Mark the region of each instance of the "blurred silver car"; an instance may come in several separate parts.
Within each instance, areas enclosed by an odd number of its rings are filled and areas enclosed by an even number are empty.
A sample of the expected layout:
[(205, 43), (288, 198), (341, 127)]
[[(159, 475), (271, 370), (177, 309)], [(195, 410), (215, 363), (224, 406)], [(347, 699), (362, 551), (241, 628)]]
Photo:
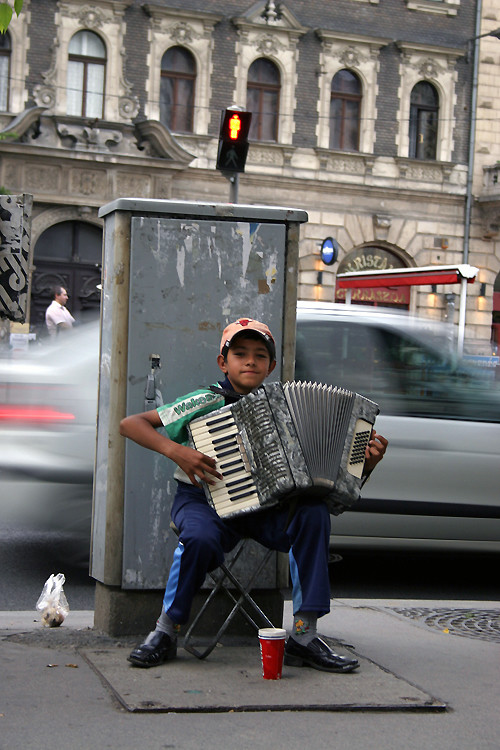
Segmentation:
[(54, 343), (48, 340), (32, 348), (25, 354), (3, 352), (0, 361), (0, 509), (2, 521), (26, 524), (30, 527), (61, 531), (74, 535), (74, 561), (84, 560), (88, 554), (90, 534), (93, 470), (96, 434), (96, 413), (98, 378), (98, 322), (93, 322), (59, 335)]
[(300, 302), (297, 317), (296, 379), (316, 381), (345, 387), (371, 398), (381, 406), (375, 429), (390, 440), (386, 456), (363, 488), (361, 500), (333, 521), (334, 547), (446, 548), (500, 551), (500, 498), (499, 494), (500, 436), (500, 389), (493, 370), (467, 369), (454, 358), (454, 341), (449, 327), (382, 309), (331, 304)]
[[(337, 549), (382, 547), (500, 551), (500, 501), (498, 487), (500, 448), (500, 391), (493, 371), (465, 370), (455, 359), (450, 328), (380, 309), (340, 305), (299, 302), (297, 312), (296, 378), (343, 386), (370, 397), (381, 406), (375, 429), (391, 441), (385, 458), (364, 487), (361, 500), (348, 511), (333, 519), (332, 545)], [(97, 322), (75, 329), (52, 344), (44, 343), (20, 358), (0, 357), (0, 509), (3, 521), (16, 520), (35, 526), (74, 533), (74, 561), (88, 557), (96, 428), (99, 329)]]

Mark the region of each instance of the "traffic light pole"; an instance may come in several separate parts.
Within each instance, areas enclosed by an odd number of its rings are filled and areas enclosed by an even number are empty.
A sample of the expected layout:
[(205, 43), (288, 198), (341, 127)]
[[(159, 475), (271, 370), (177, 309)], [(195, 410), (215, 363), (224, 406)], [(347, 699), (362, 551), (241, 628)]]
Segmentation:
[(228, 180), (230, 184), (229, 198), (229, 202), (234, 204), (238, 204), (239, 180), (239, 173), (234, 173), (225, 175)]

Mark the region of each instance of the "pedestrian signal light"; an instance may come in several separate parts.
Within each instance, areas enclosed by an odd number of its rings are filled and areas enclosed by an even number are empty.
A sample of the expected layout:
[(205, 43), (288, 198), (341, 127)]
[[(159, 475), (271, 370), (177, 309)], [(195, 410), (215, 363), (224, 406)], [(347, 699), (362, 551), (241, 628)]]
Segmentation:
[(239, 132), (241, 129), (241, 120), (239, 115), (235, 114), (230, 117), (229, 123), (229, 135), (231, 140), (237, 140)]
[(232, 109), (227, 109), (222, 111), (218, 150), (217, 163), (216, 168), (222, 172), (229, 173), (244, 172), (245, 165), (249, 146), (248, 139), (248, 134), (252, 116), (250, 112)]

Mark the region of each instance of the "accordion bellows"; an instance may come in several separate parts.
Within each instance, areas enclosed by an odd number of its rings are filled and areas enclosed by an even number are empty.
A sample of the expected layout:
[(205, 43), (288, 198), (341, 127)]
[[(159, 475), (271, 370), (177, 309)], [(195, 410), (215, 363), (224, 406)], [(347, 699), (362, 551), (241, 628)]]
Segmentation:
[(230, 517), (266, 508), (299, 497), (304, 500), (319, 497), (326, 502), (332, 514), (339, 515), (359, 498), (366, 449), (379, 408), (374, 402), (354, 392), (333, 386), (295, 381), (264, 385), (235, 403), (192, 421), (189, 426), (192, 443), (196, 449), (214, 458), (224, 478), (213, 485), (203, 483), (208, 501), (221, 517)]

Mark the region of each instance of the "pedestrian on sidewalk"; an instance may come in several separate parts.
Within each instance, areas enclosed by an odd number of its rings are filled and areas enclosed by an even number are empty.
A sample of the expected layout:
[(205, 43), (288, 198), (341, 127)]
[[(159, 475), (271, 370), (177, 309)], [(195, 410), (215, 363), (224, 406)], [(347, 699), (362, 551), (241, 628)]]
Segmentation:
[(73, 327), (75, 320), (69, 311), (66, 306), (69, 297), (65, 288), (61, 286), (55, 286), (53, 292), (53, 298), (45, 313), (45, 320), (48, 333), (50, 337), (55, 337), (62, 331), (68, 330)]
[[(267, 325), (251, 318), (242, 318), (227, 326), (223, 333), (217, 363), (225, 378), (212, 386), (193, 392), (157, 409), (126, 417), (120, 423), (120, 433), (138, 444), (162, 454), (176, 463), (177, 490), (171, 512), (172, 519), (179, 532), (179, 540), (167, 582), (162, 610), (154, 630), (130, 653), (128, 660), (136, 667), (152, 667), (175, 658), (180, 627), (188, 621), (193, 599), (209, 571), (218, 567), (243, 536), (252, 538), (268, 548), (289, 554), (294, 618), (292, 631), (285, 645), (284, 663), (289, 666), (306, 666), (330, 672), (351, 672), (360, 665), (356, 659), (336, 654), (317, 634), (317, 619), (330, 611), (330, 587), (328, 565), (330, 529), (330, 517), (326, 503), (319, 499), (299, 501), (290, 520), (289, 509), (282, 504), (255, 513), (223, 520), (207, 502), (200, 480), (210, 484), (222, 478), (213, 459), (189, 446), (187, 426), (190, 421), (236, 401), (259, 387), (276, 366), (275, 341)], [(366, 452), (364, 474), (368, 475), (383, 457), (388, 441), (373, 430)], [(166, 435), (157, 430), (163, 425)]]

